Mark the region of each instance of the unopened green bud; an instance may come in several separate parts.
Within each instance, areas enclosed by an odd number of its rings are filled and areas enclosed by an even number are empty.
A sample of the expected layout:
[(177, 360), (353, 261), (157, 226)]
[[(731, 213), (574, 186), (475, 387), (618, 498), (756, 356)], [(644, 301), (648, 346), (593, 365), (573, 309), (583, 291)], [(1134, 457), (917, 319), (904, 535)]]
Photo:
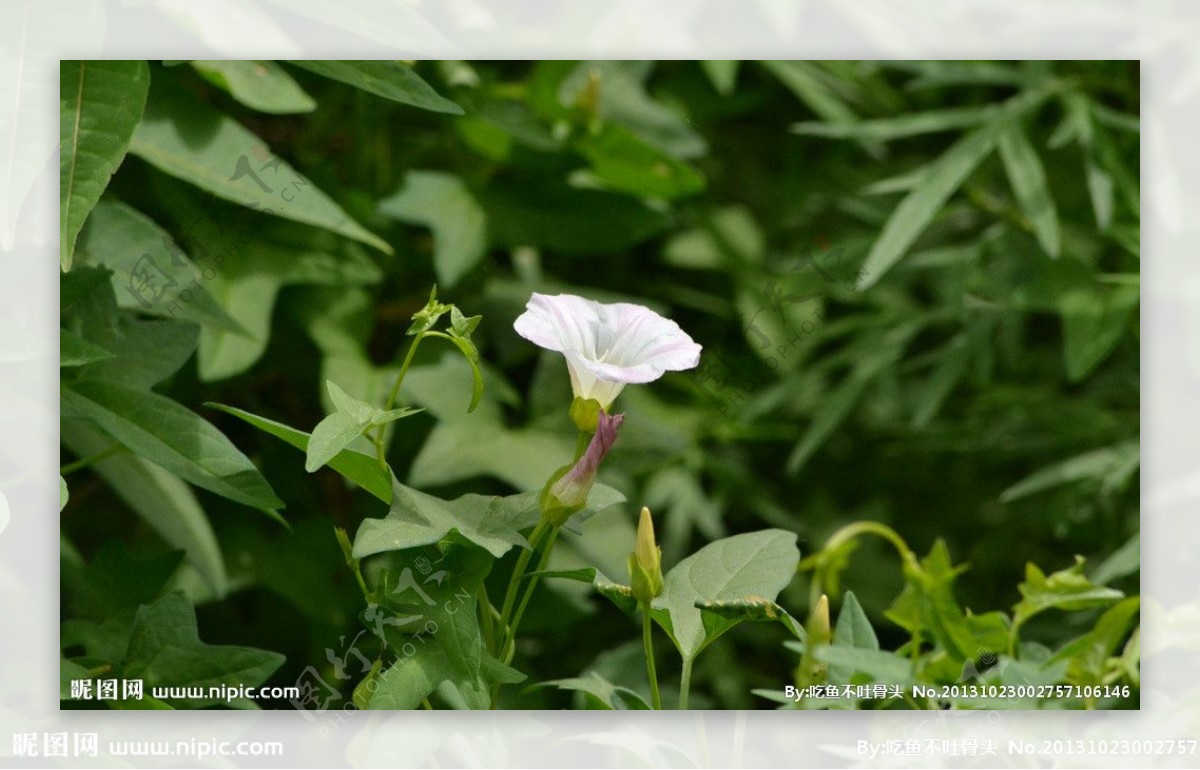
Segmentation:
[(829, 644), (832, 636), (830, 619), (829, 602), (827, 595), (822, 594), (812, 611), (809, 621), (809, 640), (812, 645), (820, 645)]
[(648, 604), (663, 592), (663, 577), (661, 567), (661, 548), (657, 545), (651, 516), (649, 509), (643, 506), (640, 515), (634, 551), (629, 558), (632, 592), (635, 598), (640, 602)]

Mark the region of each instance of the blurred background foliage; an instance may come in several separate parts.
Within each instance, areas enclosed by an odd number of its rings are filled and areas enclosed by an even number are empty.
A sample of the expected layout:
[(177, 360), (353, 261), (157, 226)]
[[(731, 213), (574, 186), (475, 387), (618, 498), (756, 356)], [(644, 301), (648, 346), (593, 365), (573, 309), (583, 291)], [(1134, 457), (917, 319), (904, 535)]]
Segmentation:
[[(450, 351), (424, 345), (400, 400), (427, 409), (396, 427), (388, 455), (402, 481), (440, 495), (537, 489), (573, 450), (564, 362), (517, 337), (511, 325), (533, 291), (644, 303), (675, 320), (705, 347), (701, 367), (622, 394), (625, 427), (601, 477), (630, 500), (588, 521), (585, 538), (562, 542), (553, 567), (591, 565), (621, 577), (641, 504), (655, 511), (666, 567), (715, 538), (771, 526), (796, 531), (807, 556), (841, 525), (862, 517), (890, 524), (922, 555), (941, 537), (969, 570), (955, 583), (960, 603), (977, 612), (1013, 606), (1029, 560), (1052, 572), (1084, 556), (1092, 579), (1137, 594), (1139, 414), (1139, 74), (1136, 62), (566, 62), (376, 63), (157, 62), (110, 74), (119, 93), (148, 92), (125, 159), (64, 257), (64, 463), (70, 499), (63, 512), (64, 648), (102, 659), (103, 644), (78, 642), (107, 621), (128, 627), (138, 602), (179, 587), (193, 600), (204, 642), (255, 646), (287, 657), (270, 682), (290, 684), (310, 665), (350, 695), (326, 651), (344, 650), (359, 631), (360, 598), (333, 534), (385, 509), (328, 469), (305, 474), (302, 453), (210, 407), (216, 401), (310, 430), (328, 410), (324, 379), (379, 404), (396, 372), (408, 322), (436, 282), (441, 296), (484, 320), (474, 336), (486, 362), (486, 401), (468, 416), (470, 370)], [(533, 681), (576, 676), (592, 667), (619, 683), (644, 690), (635, 625), (584, 587), (551, 583), (525, 623), (536, 652), (522, 666)], [(783, 630), (747, 624), (699, 661), (694, 706), (763, 707), (750, 689), (788, 683), (796, 660), (782, 651)], [(146, 443), (157, 429), (205, 432), (155, 399), (175, 403), (220, 430), (262, 473), (231, 491)], [(895, 554), (865, 543), (844, 575), (889, 650), (907, 637), (882, 615), (903, 586)], [(1031, 620), (1024, 634), (1051, 647), (1083, 632), (1096, 615), (1046, 613)], [(116, 574), (142, 589), (95, 611), (95, 585), (119, 585)], [(809, 607), (803, 578), (779, 599), (800, 618)], [(571, 695), (538, 689), (522, 705), (563, 706)], [(124, 402), (143, 424), (131, 429), (112, 416)], [(65, 337), (99, 348), (122, 346), (115, 363)], [(110, 269), (111, 297), (86, 293), (103, 281)], [(251, 508), (277, 509), (287, 527)]]

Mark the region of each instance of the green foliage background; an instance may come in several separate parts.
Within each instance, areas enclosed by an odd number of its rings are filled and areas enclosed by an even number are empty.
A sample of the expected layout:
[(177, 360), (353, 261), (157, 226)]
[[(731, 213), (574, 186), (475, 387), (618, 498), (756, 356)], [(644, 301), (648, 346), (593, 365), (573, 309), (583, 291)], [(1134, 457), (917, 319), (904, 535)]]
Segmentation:
[[(1092, 582), (1138, 594), (1139, 276), (1139, 72), (1134, 62), (710, 62), (294, 62), (63, 62), (63, 467), (70, 498), (62, 512), (64, 677), (130, 660), (155, 625), (187, 630), (193, 607), (200, 627), (195, 676), (218, 680), (244, 670), (271, 684), (291, 684), (311, 664), (348, 697), (357, 677), (341, 678), (326, 656), (360, 631), (361, 598), (333, 533), (385, 512), (379, 501), (326, 468), (306, 475), (301, 452), (206, 404), (219, 401), (309, 431), (331, 408), (323, 382), (333, 379), (352, 396), (381, 405), (404, 351), (405, 329), (436, 281), (441, 297), (484, 319), (475, 334), (488, 387), (480, 409), (467, 415), (471, 375), (461, 356), (424, 345), (401, 399), (426, 410), (395, 425), (388, 456), (404, 483), (442, 496), (536, 490), (573, 451), (566, 366), (515, 335), (511, 325), (533, 291), (644, 303), (674, 319), (704, 347), (701, 369), (626, 390), (617, 404), (629, 417), (601, 478), (629, 500), (588, 521), (584, 538), (563, 543), (552, 567), (594, 566), (622, 578), (640, 505), (654, 510), (667, 567), (716, 538), (775, 526), (798, 533), (801, 554), (812, 555), (839, 526), (861, 518), (888, 523), (921, 555), (943, 538), (954, 562), (971, 565), (954, 583), (959, 603), (978, 613), (1015, 606), (1028, 561), (1051, 573), (1081, 557)], [(636, 624), (582, 586), (548, 581), (523, 630), (532, 640), (519, 665), (533, 683), (596, 671), (615, 683), (644, 692)], [(779, 627), (748, 623), (732, 631), (697, 663), (694, 706), (769, 707), (751, 691), (791, 683), (797, 660)], [(904, 586), (900, 563), (886, 546), (863, 543), (839, 581), (854, 592), (886, 650), (902, 646), (909, 634), (883, 615)], [(1094, 627), (1101, 609), (1032, 617), (1022, 635), (1051, 650)], [(537, 688), (509, 705), (560, 707), (581, 696)], [(779, 597), (796, 618), (810, 610), (804, 576)]]

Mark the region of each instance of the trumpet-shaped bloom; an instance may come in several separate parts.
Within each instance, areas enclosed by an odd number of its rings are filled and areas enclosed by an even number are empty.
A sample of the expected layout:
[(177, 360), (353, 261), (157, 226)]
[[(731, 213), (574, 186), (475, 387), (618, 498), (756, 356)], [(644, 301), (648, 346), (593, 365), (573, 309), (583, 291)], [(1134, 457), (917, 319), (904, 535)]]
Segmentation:
[(563, 353), (566, 359), (575, 397), (596, 399), (606, 411), (626, 384), (650, 382), (657, 379), (666, 371), (683, 371), (697, 366), (701, 349), (675, 322), (639, 305), (627, 303), (606, 304), (567, 294), (553, 296), (534, 293), (528, 303), (526, 310), (515, 322), (514, 328), (521, 336), (546, 349)]

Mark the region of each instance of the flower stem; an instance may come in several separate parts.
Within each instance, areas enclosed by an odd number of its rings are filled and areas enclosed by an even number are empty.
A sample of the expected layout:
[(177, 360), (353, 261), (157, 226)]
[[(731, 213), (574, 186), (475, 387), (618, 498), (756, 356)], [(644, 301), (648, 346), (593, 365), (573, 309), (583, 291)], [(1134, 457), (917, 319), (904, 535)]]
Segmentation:
[(529, 562), (549, 524), (545, 519), (541, 519), (529, 537), (530, 548), (521, 553), (514, 567), (505, 595), (500, 614), (499, 631), (501, 646), (496, 649), (497, 655), (503, 655), (505, 646), (507, 642), (510, 619), (516, 601), (520, 586)]
[(649, 603), (643, 601), (641, 605), (643, 626), (643, 644), (652, 699), (652, 708), (656, 710), (662, 710), (661, 696), (659, 689), (652, 643), (652, 622)]
[(683, 660), (678, 709), (687, 711), (690, 692), (692, 668), (692, 658), (686, 656)]
[[(506, 663), (510, 663), (515, 653), (515, 645), (519, 624), (537, 586), (540, 577), (535, 575), (529, 579), (529, 583), (509, 626), (508, 635), (503, 650), (502, 660)], [(540, 573), (546, 566), (560, 528), (551, 524), (545, 545), (535, 571)]]
[[(410, 367), (420, 343), (427, 334), (423, 332), (416, 335), (407, 352), (396, 378), (383, 407), (384, 411), (392, 409), (398, 397), (402, 383)], [(374, 439), (374, 443), (378, 460), (382, 469), (386, 471), (388, 467), (386, 459), (386, 450), (384, 446), (384, 434), (387, 426), (382, 425), (378, 427)]]

